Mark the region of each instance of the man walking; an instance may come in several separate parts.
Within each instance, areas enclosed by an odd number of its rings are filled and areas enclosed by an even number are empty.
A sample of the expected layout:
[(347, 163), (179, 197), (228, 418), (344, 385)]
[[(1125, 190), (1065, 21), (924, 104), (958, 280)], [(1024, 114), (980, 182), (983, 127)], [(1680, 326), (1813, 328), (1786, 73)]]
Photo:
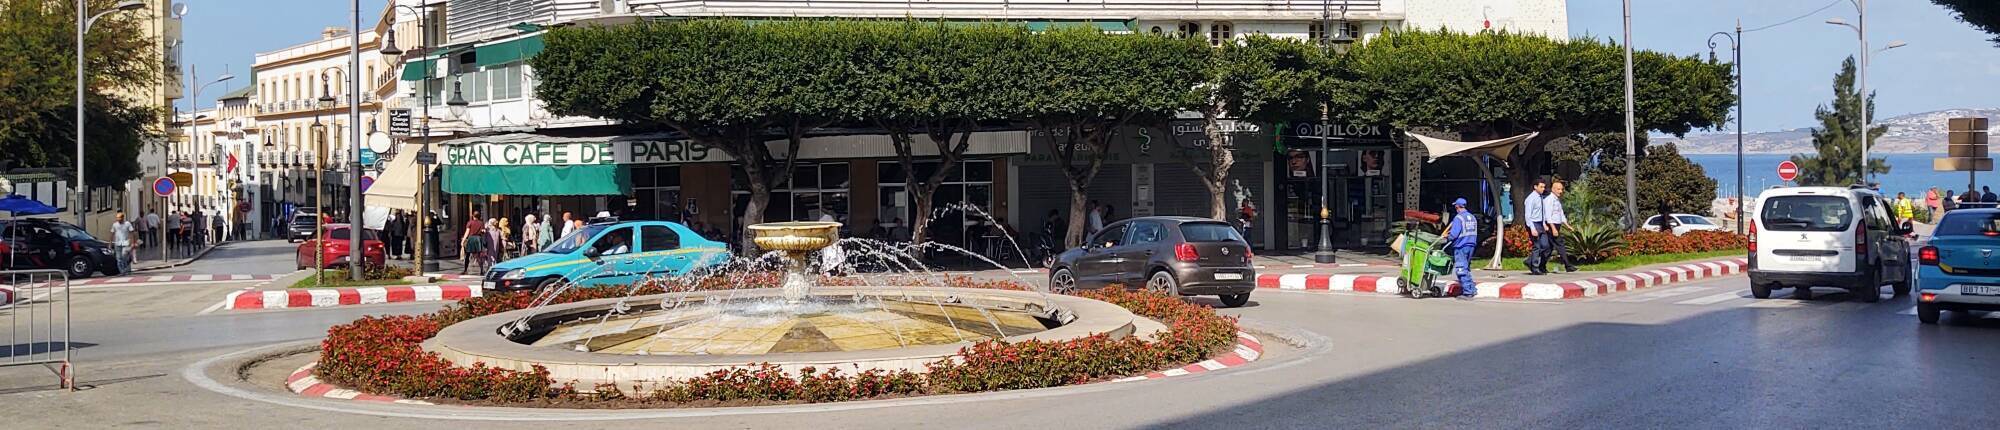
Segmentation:
[(1980, 186), (1983, 193), (1980, 199), (1981, 202), (1989, 203), (2000, 202), (2000, 196), (1991, 191), (1990, 186)]
[[(1544, 199), (1543, 206), (1545, 233), (1548, 238), (1547, 248), (1557, 255), (1561, 257), (1565, 272), (1573, 272), (1577, 271), (1568, 253), (1562, 237), (1566, 233), (1567, 223), (1566, 213), (1560, 200), (1561, 195), (1565, 193), (1565, 184), (1559, 181), (1554, 181), (1550, 187), (1549, 192)], [(1542, 271), (1547, 272), (1546, 265), (1549, 251), (1545, 251), (1542, 263)]]
[(1915, 208), (1914, 201), (1904, 192), (1898, 192), (1894, 207), (1896, 214), (1898, 220), (1908, 220), (1913, 219), (1915, 212)]
[(1545, 264), (1547, 256), (1547, 231), (1544, 225), (1546, 219), (1545, 215), (1546, 181), (1538, 179), (1534, 184), (1532, 190), (1524, 199), (1524, 211), (1525, 223), (1528, 228), (1532, 248), (1524, 263), (1531, 275), (1539, 275), (1546, 274)]
[(1459, 286), (1459, 299), (1471, 299), (1477, 296), (1477, 288), (1470, 273), (1471, 258), (1478, 242), (1477, 231), (1478, 220), (1466, 208), (1467, 201), (1463, 198), (1458, 198), (1453, 202), (1456, 212), (1450, 224), (1447, 236), (1452, 251), (1454, 270)]
[(1959, 197), (1951, 190), (1946, 190), (1943, 194), (1943, 199), (1940, 201), (1941, 211), (1946, 212), (1957, 209)]
[(112, 226), (113, 246), (118, 272), (122, 274), (129, 274), (131, 270), (131, 265), (133, 253), (132, 245), (135, 231), (133, 224), (127, 221), (124, 212), (117, 212)]

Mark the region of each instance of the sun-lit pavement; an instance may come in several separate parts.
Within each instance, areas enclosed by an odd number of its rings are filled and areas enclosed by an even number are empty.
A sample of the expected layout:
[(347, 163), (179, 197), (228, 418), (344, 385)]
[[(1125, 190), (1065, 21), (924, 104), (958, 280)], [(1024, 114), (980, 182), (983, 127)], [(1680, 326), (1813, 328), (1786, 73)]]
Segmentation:
[[(1815, 301), (1749, 299), (1741, 276), (1562, 303), (1438, 300), (1259, 291), (1247, 307), (1223, 311), (1299, 339), (1324, 339), (1307, 350), (1278, 345), (1267, 359), (1239, 369), (1158, 381), (925, 400), (862, 408), (848, 405), (806, 407), (802, 413), (645, 418), (645, 424), (709, 428), (1023, 428), (1059, 423), (1068, 428), (1188, 427), (1316, 428), (1721, 427), (1979, 427), (2000, 424), (2000, 416), (1981, 413), (2000, 392), (1992, 363), (2000, 358), (2000, 319), (1952, 316), (1941, 326), (1919, 326), (1909, 314), (1913, 300), (1895, 297), (1873, 305), (1849, 301), (1846, 294), (1823, 289)], [(89, 389), (72, 394), (53, 390), (54, 377), (38, 367), (0, 368), (0, 401), (10, 405), (7, 416), (22, 428), (149, 426), (412, 427), (435, 422), (283, 406), (212, 393), (179, 376), (190, 363), (255, 346), (319, 338), (326, 327), (368, 314), (425, 312), (439, 305), (413, 304), (212, 314), (122, 316), (117, 312), (81, 313), (76, 328), (82, 380)], [(483, 423), (490, 428), (547, 428), (547, 423)], [(116, 303), (82, 295), (77, 306), (120, 306)], [(455, 415), (462, 410), (404, 409), (422, 415)], [(620, 427), (632, 424), (596, 422), (581, 427)], [(259, 258), (246, 254), (237, 264), (255, 264)]]

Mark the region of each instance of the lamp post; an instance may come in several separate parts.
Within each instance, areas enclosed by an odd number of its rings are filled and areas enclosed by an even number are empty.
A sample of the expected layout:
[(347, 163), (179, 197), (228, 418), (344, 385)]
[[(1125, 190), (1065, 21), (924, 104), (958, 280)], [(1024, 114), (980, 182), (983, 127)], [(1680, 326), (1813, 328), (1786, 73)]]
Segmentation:
[(1736, 131), (1737, 139), (1736, 154), (1737, 158), (1736, 228), (1738, 234), (1744, 234), (1745, 212), (1744, 207), (1746, 203), (1744, 188), (1744, 135), (1743, 80), (1740, 44), (1742, 29), (1739, 19), (1734, 34), (1727, 32), (1716, 32), (1711, 35), (1708, 42), (1711, 62), (1715, 61), (1716, 37), (1721, 36), (1728, 38), (1732, 55), (1732, 68), (1735, 73), (1735, 83), (1737, 108)]
[[(1315, 263), (1331, 264), (1336, 262), (1336, 254), (1331, 244), (1330, 206), (1328, 202), (1329, 186), (1329, 178), (1327, 172), (1328, 159), (1330, 155), (1330, 102), (1322, 102), (1319, 123), (1319, 138), (1321, 146), (1317, 179), (1320, 185), (1318, 243), (1314, 252)], [(1323, 55), (1332, 55), (1334, 44), (1350, 44), (1354, 42), (1353, 38), (1345, 33), (1345, 13), (1347, 9), (1346, 3), (1342, 2), (1337, 21), (1332, 13), (1330, 1), (1322, 1), (1321, 44)]]
[(1901, 41), (1892, 41), (1882, 49), (1871, 52), (1866, 35), (1866, 17), (1865, 12), (1866, 0), (1848, 0), (1857, 8), (1858, 24), (1850, 24), (1838, 17), (1826, 19), (1826, 23), (1846, 27), (1855, 31), (1859, 40), (1858, 91), (1860, 116), (1861, 168), (1859, 177), (1865, 186), (1869, 181), (1870, 172), (1870, 147), (1868, 127), (1870, 123), (1870, 98), (1868, 90), (1867, 72), (1872, 54), (1907, 45)]
[(75, 84), (76, 122), (75, 131), (76, 149), (75, 160), (76, 178), (73, 187), (73, 197), (79, 226), (88, 229), (86, 219), (88, 211), (87, 204), (88, 187), (85, 183), (85, 158), (84, 149), (86, 144), (85, 127), (86, 121), (85, 94), (86, 88), (85, 65), (85, 35), (98, 19), (115, 12), (139, 10), (145, 7), (145, 3), (137, 0), (130, 0), (119, 2), (111, 9), (88, 15), (88, 1), (76, 0), (76, 14), (79, 21), (75, 34), (76, 48), (76, 79)]
[[(314, 263), (315, 273), (315, 285), (323, 285), (323, 274), (325, 266), (324, 249), (327, 239), (325, 235), (325, 221), (329, 218), (325, 213), (324, 196), (325, 192), (324, 179), (325, 175), (324, 160), (327, 154), (325, 146), (327, 140), (325, 137), (326, 127), (320, 120), (321, 113), (316, 108), (314, 121), (309, 128), (312, 134), (310, 141), (314, 145), (315, 192), (314, 196), (315, 214), (315, 233), (313, 237), (315, 259)], [(319, 100), (324, 110), (326, 104), (331, 103), (330, 96), (323, 96)]]
[[(199, 120), (203, 117), (199, 113), (200, 94), (207, 86), (228, 81), (234, 77), (226, 72), (214, 80), (195, 87), (192, 94), (193, 99), (190, 103), (190, 107), (196, 114), (189, 124), (190, 134), (190, 148), (198, 148), (201, 143), (198, 130)], [(194, 193), (198, 198), (202, 195), (199, 178), (191, 182)], [(194, 66), (190, 65), (190, 77), (198, 76)], [(198, 175), (198, 161), (190, 170)], [(210, 117), (219, 122), (220, 116), (219, 111)], [(199, 78), (191, 80), (198, 82)], [(216, 242), (220, 242), (219, 236)]]
[[(349, 190), (351, 202), (348, 214), (350, 219), (349, 270), (351, 280), (361, 281), (367, 264), (364, 245), (365, 227), (361, 213), (365, 212), (363, 194), (360, 186), (362, 178), (362, 135), (360, 126), (362, 118), (359, 112), (361, 84), (359, 74), (347, 73), (350, 102), (350, 157)], [(351, 0), (353, 31), (349, 31), (350, 41), (350, 61), (349, 70), (360, 70), (360, 31), (361, 15), (360, 0)]]
[(1631, 224), (1628, 228), (1637, 229), (1639, 220), (1636, 214), (1636, 167), (1635, 156), (1636, 150), (1635, 135), (1636, 129), (1635, 114), (1633, 64), (1633, 53), (1631, 35), (1631, 0), (1623, 0), (1624, 56), (1625, 106), (1625, 136), (1626, 150), (1624, 155), (1626, 191), (1626, 220)]
[[(315, 169), (319, 174), (318, 194), (315, 200), (319, 207), (318, 214), (323, 220), (331, 218), (326, 215), (323, 199), (326, 187), (324, 181), (327, 159), (332, 151), (328, 148), (330, 139), (325, 139), (326, 126), (319, 122), (320, 113), (316, 113), (314, 127), (321, 129), (314, 136), (322, 144), (316, 145)], [(329, 72), (337, 72), (344, 77), (348, 75), (345, 70), (336, 66), (325, 69), (319, 74), (322, 79), (322, 95), (317, 100), (323, 109), (338, 107), (338, 101), (331, 90)], [(350, 244), (348, 260), (348, 272), (359, 273), (356, 267), (363, 267), (354, 263), (357, 259), (356, 253), (363, 253), (360, 259), (365, 260), (364, 248)], [(350, 221), (349, 230), (350, 240), (362, 236), (360, 223), (353, 223), (351, 214), (354, 209), (350, 208)], [(321, 224), (315, 237), (322, 243), (314, 249), (316, 253), (323, 253), (323, 247), (326, 241), (324, 223)], [(349, 123), (355, 123), (356, 117), (349, 117)], [(322, 267), (325, 263), (322, 255), (319, 261)], [(351, 94), (353, 87), (347, 88)], [(334, 126), (339, 127), (337, 121)]]
[[(420, 173), (416, 212), (414, 210), (416, 241), (414, 248), (417, 264), (421, 273), (427, 273), (438, 270), (436, 263), (430, 260), (425, 248), (428, 244), (426, 236), (429, 208), (429, 165), (421, 161), (431, 160), (430, 129), (431, 118), (429, 108), (431, 104), (430, 89), (433, 63), (427, 63), (424, 79), (420, 81), (422, 98), (422, 112), (423, 120), (419, 130), (422, 135), (422, 146), (417, 155)], [(399, 9), (405, 9), (415, 16), (420, 34), (417, 52), (428, 56), (429, 46), (427, 22), (422, 12), (408, 5), (395, 5)], [(385, 56), (401, 56), (405, 52), (395, 46), (395, 27), (391, 25), (380, 53)]]

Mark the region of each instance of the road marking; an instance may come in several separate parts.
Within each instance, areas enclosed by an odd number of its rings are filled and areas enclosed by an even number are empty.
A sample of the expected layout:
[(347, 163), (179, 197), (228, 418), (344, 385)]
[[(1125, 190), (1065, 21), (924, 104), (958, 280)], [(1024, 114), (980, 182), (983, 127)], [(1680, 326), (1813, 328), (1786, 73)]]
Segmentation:
[(1663, 298), (1671, 297), (1708, 290), (1709, 287), (1687, 286), (1681, 287), (1669, 288), (1646, 293), (1617, 298), (1612, 301), (1617, 302), (1645, 302)]
[(1810, 306), (1812, 302), (1787, 298), (1785, 299), (1774, 299), (1758, 300), (1745, 306), (1745, 307), (1778, 309), (1781, 308), (1797, 308)]
[(212, 305), (197, 313), (196, 316), (209, 314), (214, 312), (220, 309), (227, 304), (227, 300), (219, 301)]
[(1740, 292), (1730, 292), (1728, 293), (1718, 294), (1674, 303), (1678, 305), (1710, 305), (1736, 299), (1742, 297)]

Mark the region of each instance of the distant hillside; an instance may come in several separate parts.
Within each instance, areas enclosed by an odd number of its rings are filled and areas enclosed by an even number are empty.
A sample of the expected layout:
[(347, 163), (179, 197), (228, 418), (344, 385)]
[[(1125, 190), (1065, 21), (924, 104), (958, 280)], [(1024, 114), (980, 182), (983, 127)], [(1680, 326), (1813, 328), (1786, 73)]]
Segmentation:
[[(1989, 125), (2000, 131), (2000, 109), (1949, 109), (1945, 110), (1898, 116), (1877, 120), (1876, 124), (1889, 126), (1888, 132), (1873, 145), (1877, 152), (1890, 153), (1945, 153), (1948, 118), (1967, 117), (1981, 117), (1994, 118)], [(1744, 151), (1748, 153), (1795, 153), (1812, 151), (1810, 129), (1802, 128), (1780, 131), (1745, 133), (1744, 138)], [(1698, 154), (1735, 153), (1737, 136), (1733, 133), (1707, 133), (1703, 134), (1691, 134), (1684, 139), (1676, 139), (1670, 136), (1654, 136), (1652, 142), (1676, 143), (1681, 153)]]

